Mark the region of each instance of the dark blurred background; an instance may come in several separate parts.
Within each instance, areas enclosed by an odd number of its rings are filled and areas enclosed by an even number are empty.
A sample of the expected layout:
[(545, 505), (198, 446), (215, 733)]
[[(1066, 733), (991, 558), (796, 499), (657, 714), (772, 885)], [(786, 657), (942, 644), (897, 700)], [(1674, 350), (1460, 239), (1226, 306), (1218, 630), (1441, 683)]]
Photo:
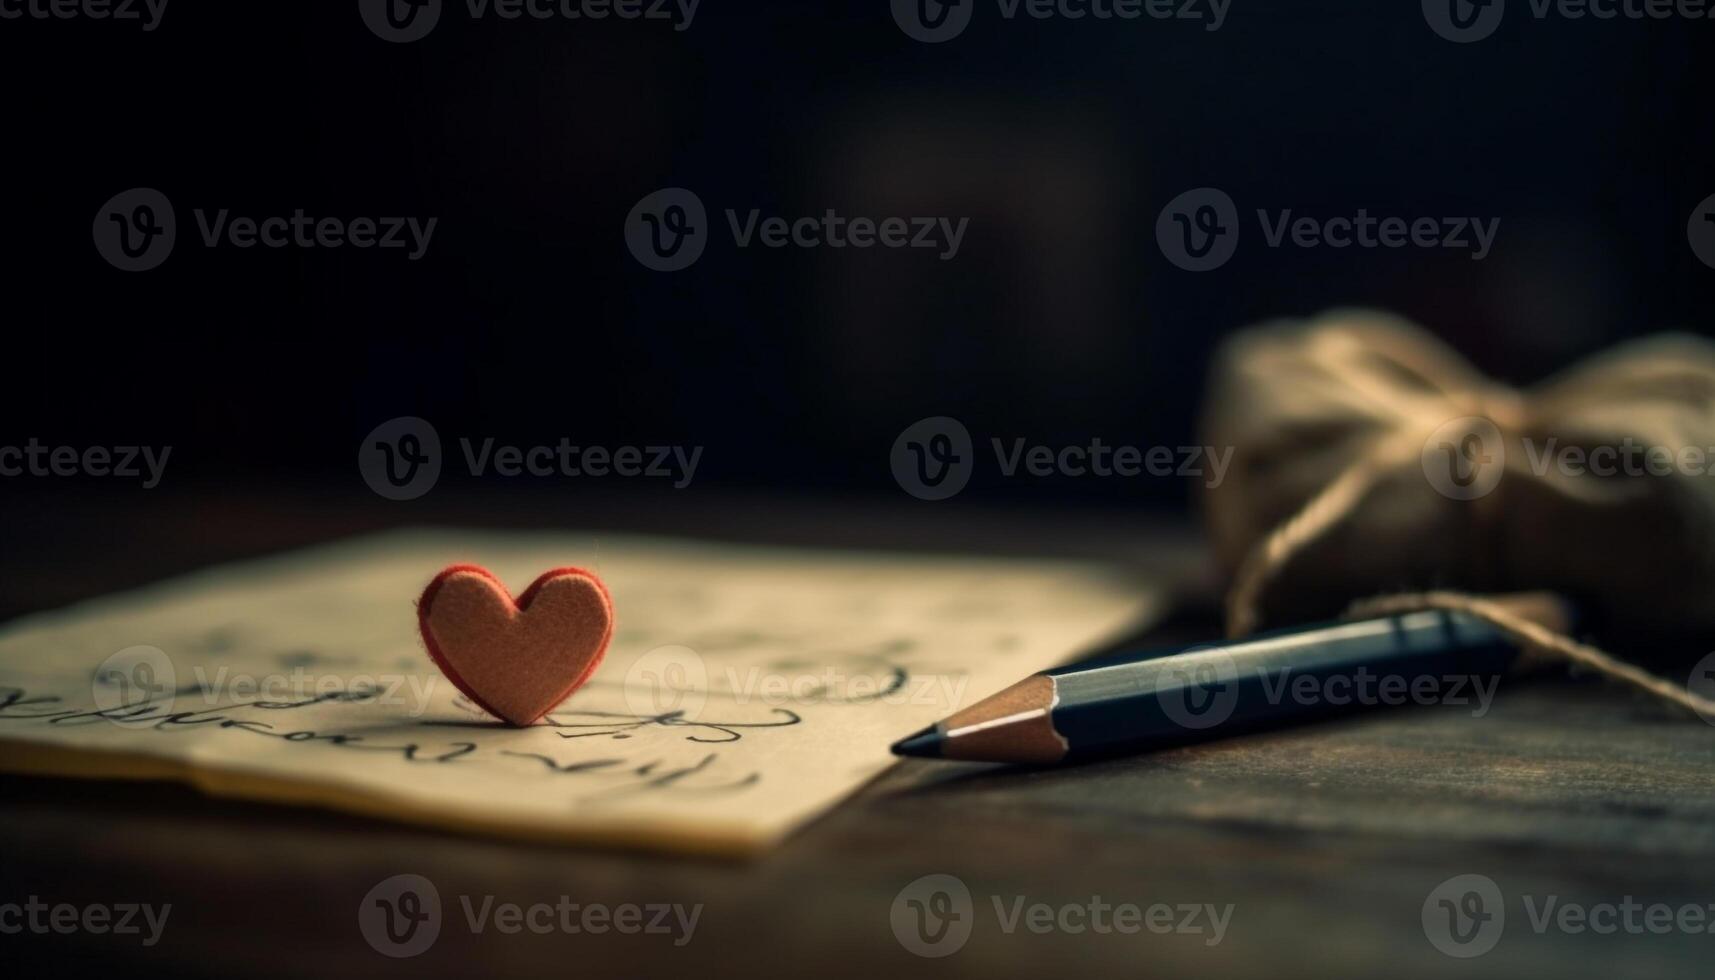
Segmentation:
[[(0, 387), (0, 445), (173, 445), (169, 475), (154, 499), (119, 480), (84, 489), (133, 511), (175, 494), (209, 500), (245, 486), (380, 504), (359, 479), (354, 455), (365, 433), (397, 415), (426, 417), (450, 446), (460, 435), (516, 443), (703, 445), (695, 492), (902, 497), (888, 467), (888, 448), (905, 425), (931, 414), (959, 417), (977, 438), (1172, 446), (1190, 441), (1208, 357), (1225, 334), (1257, 320), (1351, 303), (1387, 307), (1423, 322), (1495, 374), (1522, 383), (1621, 338), (1663, 328), (1708, 329), (1715, 276), (1687, 247), (1687, 218), (1715, 189), (1715, 130), (1708, 107), (1715, 22), (1538, 19), (1518, 0), (1492, 38), (1458, 45), (1435, 35), (1417, 2), (1234, 0), (1224, 22), (1002, 19), (988, 1), (957, 40), (927, 45), (905, 36), (884, 1), (823, 3), (704, 0), (687, 31), (659, 21), (472, 18), (461, 0), (417, 43), (387, 44), (365, 28), (352, 1), (279, 5), (173, 0), (156, 31), (111, 21), (0, 19), (0, 77), (6, 86), (5, 381)], [(725, 209), (776, 215), (943, 215), (970, 218), (961, 252), (734, 248)], [(439, 225), (421, 261), (384, 251), (202, 247), (196, 208), (245, 215), (436, 216)], [(1500, 218), (1494, 252), (1478, 263), (1462, 250), (1264, 247), (1254, 209), (1348, 217), (1361, 207), (1378, 216)], [(699, 263), (677, 274), (648, 271), (627, 252), (621, 226), (641, 197), (674, 184), (696, 191), (718, 230)], [(1207, 185), (1230, 193), (1246, 223), (1235, 258), (1212, 273), (1181, 272), (1155, 245), (1156, 216), (1180, 192)], [(91, 220), (107, 199), (131, 187), (157, 187), (177, 207), (178, 248), (160, 269), (120, 273), (92, 247)], [(1182, 480), (1006, 479), (986, 466), (954, 507), (982, 501), (1183, 505), (1194, 488)], [(516, 481), (558, 495), (631, 493), (623, 481)], [(73, 492), (77, 480), (0, 480), (6, 501)]]
[[(60, 0), (1, 0), (0, 447), (171, 446), (164, 480), (0, 476), (0, 621), (234, 559), (400, 523), (650, 530), (823, 543), (1128, 557), (1184, 593), (1164, 642), (1219, 636), (1219, 594), (1189, 515), (1199, 480), (1017, 477), (982, 464), (955, 500), (916, 500), (896, 482), (889, 455), (901, 430), (930, 415), (959, 418), (978, 444), (1179, 446), (1193, 443), (1209, 357), (1225, 337), (1253, 322), (1344, 305), (1382, 306), (1421, 322), (1497, 377), (1524, 384), (1618, 340), (1666, 328), (1712, 331), (1715, 275), (1688, 243), (1688, 222), (1715, 196), (1715, 21), (1539, 18), (1513, 0), (1494, 35), (1462, 45), (1436, 35), (1421, 0), (1232, 0), (1224, 21), (1003, 19), (983, 0), (960, 37), (935, 45), (907, 37), (886, 0), (702, 0), (687, 31), (661, 21), (474, 18), (455, 0), (421, 41), (389, 44), (364, 25), (357, 0), (170, 0), (160, 24), (8, 16)], [(40, 894), (173, 896), (195, 941), (162, 950), (181, 975), (292, 972), (305, 955), (336, 975), (382, 976), (383, 963), (350, 955), (349, 901), (384, 874), (421, 869), (469, 894), (702, 895), (734, 905), (741, 928), (686, 951), (542, 944), (443, 945), (441, 966), (553, 970), (567, 963), (707, 969), (728, 948), (760, 977), (788, 967), (903, 976), (947, 968), (894, 951), (878, 910), (923, 870), (958, 871), (992, 894), (1238, 896), (1263, 925), (1197, 969), (1359, 977), (1404, 964), (1433, 975), (1665, 975), (1696, 970), (1692, 937), (1531, 936), (1518, 913), (1506, 946), (1483, 962), (1434, 958), (1418, 933), (1421, 896), (1446, 876), (1484, 869), (1515, 894), (1708, 899), (1694, 872), (1713, 850), (1702, 727), (1613, 697), (1555, 687), (1500, 700), (1493, 728), (1447, 713), (1401, 712), (1384, 727), (1318, 731), (1191, 756), (999, 781), (902, 769), (753, 871), (502, 845), (198, 796), (187, 789), (9, 778), (4, 870)], [(459, 473), (459, 438), (513, 446), (702, 446), (694, 481), (475, 477)], [(941, 216), (969, 221), (956, 259), (923, 250), (734, 248), (725, 210), (769, 216)], [(202, 247), (195, 211), (287, 217), (300, 208), (312, 217), (438, 219), (420, 262), (396, 250)], [(1349, 218), (1362, 209), (1377, 217), (1499, 220), (1494, 250), (1266, 247), (1254, 212)], [(676, 185), (699, 195), (714, 229), (700, 261), (678, 273), (645, 269), (626, 246), (626, 218), (643, 197)], [(402, 415), (425, 418), (438, 430), (447, 467), (431, 493), (399, 503), (371, 491), (358, 469), (367, 434)], [(1217, 270), (1184, 272), (1156, 244), (1156, 221), (1176, 196), (1206, 186), (1229, 193), (1243, 221), (1236, 255)], [(176, 208), (177, 247), (158, 269), (123, 273), (98, 253), (91, 231), (107, 201), (133, 188), (157, 188)], [(1024, 934), (944, 962), (969, 975), (1056, 962), (1186, 975), (1179, 947), (1102, 945), (1068, 934), (1026, 956)], [(69, 940), (33, 946), (58, 972), (137, 967), (134, 950)]]

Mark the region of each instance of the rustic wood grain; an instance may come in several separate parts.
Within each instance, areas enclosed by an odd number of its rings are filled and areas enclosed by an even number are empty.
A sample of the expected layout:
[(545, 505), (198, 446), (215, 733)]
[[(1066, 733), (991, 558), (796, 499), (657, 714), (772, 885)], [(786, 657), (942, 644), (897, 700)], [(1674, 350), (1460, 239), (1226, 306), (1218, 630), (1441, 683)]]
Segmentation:
[[(920, 761), (902, 764), (771, 855), (744, 865), (532, 846), (416, 830), (347, 816), (206, 798), (179, 786), (0, 777), (0, 902), (34, 894), (56, 901), (170, 901), (175, 906), (162, 944), (150, 950), (95, 936), (0, 936), (0, 950), (27, 975), (112, 969), (153, 975), (391, 977), (487, 975), (916, 977), (1114, 974), (1137, 977), (1706, 977), (1715, 935), (1535, 934), (1519, 901), (1525, 895), (1581, 902), (1715, 903), (1715, 728), (1598, 683), (1547, 678), (1505, 687), (1485, 717), (1456, 706), (1400, 709), (1205, 745), (1040, 772)], [(702, 902), (706, 908), (692, 942), (678, 949), (656, 937), (467, 934), (456, 903), (461, 895), (520, 902)], [(993, 897), (1053, 903), (1232, 903), (1233, 921), (1219, 946), (1192, 935), (1004, 934), (990, 905)], [(373, 883), (405, 871), (434, 880), (448, 915), (439, 942), (421, 958), (393, 961), (373, 953), (356, 930), (356, 906)], [(1508, 897), (1506, 934), (1492, 952), (1470, 961), (1447, 958), (1429, 944), (1421, 920), (1423, 901), (1441, 881), (1465, 872), (1490, 876)], [(890, 908), (902, 886), (929, 872), (958, 875), (975, 896), (973, 936), (957, 955), (934, 961), (906, 953), (891, 931)], [(1140, 525), (1121, 537), (1077, 521), (1023, 533), (1014, 515), (999, 517), (1013, 545), (1051, 538), (1061, 552), (1107, 548), (1194, 576), (1183, 535)], [(366, 525), (362, 519), (273, 511), (252, 501), (254, 551)], [(129, 580), (245, 550), (230, 537), (205, 547), (188, 531), (168, 555), (130, 558), (107, 575)], [(114, 588), (106, 578), (65, 573), (34, 597), (13, 590), (5, 601), (14, 611)], [(917, 518), (871, 517), (897, 536), (925, 540)], [(980, 517), (945, 536), (961, 545), (984, 540)], [(1212, 627), (1192, 615), (1171, 628), (1191, 636)], [(8, 578), (32, 558), (13, 550), (5, 558)], [(166, 536), (170, 526), (125, 533)]]

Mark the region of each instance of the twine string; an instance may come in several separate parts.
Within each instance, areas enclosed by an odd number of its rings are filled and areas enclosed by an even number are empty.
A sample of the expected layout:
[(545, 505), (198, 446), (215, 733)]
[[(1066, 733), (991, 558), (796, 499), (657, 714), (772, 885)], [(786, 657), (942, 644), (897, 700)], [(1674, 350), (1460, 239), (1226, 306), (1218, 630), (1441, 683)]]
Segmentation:
[[(1402, 465), (1415, 465), (1417, 449), (1428, 432), (1418, 433), (1418, 426), (1408, 425), (1375, 440), (1365, 452), (1252, 548), (1241, 564), (1226, 602), (1229, 637), (1237, 638), (1254, 632), (1260, 621), (1260, 596), (1277, 575), (1311, 543), (1352, 515), (1379, 482)], [(1458, 611), (1483, 620), (1515, 640), (1528, 657), (1541, 661), (1556, 661), (1584, 669), (1663, 701), (1715, 718), (1715, 701), (1600, 649), (1563, 634), (1479, 595), (1451, 590), (1434, 590), (1374, 596), (1357, 602), (1348, 608), (1348, 617), (1372, 617), (1428, 610)], [(1516, 424), (1517, 414), (1503, 409), (1484, 416)]]

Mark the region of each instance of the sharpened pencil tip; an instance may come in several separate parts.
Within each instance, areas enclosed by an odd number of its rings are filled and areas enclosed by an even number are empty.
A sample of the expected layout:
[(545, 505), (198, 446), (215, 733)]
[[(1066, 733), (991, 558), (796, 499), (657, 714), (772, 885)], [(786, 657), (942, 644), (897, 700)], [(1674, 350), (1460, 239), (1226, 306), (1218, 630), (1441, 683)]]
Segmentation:
[(891, 750), (896, 755), (912, 757), (935, 758), (941, 757), (941, 745), (946, 740), (937, 726), (931, 726), (919, 732), (898, 741), (892, 745)]

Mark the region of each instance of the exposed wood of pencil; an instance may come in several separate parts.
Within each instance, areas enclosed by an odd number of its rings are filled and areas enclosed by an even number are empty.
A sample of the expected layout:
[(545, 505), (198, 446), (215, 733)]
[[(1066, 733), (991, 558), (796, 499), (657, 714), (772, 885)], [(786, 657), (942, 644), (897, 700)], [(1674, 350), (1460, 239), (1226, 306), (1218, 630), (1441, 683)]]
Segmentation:
[(1052, 711), (1058, 700), (1054, 678), (1035, 674), (990, 697), (956, 713), (940, 723), (895, 744), (894, 751), (899, 754), (961, 760), (1042, 764), (1060, 761), (1070, 750), (1067, 741), (1053, 728)]

